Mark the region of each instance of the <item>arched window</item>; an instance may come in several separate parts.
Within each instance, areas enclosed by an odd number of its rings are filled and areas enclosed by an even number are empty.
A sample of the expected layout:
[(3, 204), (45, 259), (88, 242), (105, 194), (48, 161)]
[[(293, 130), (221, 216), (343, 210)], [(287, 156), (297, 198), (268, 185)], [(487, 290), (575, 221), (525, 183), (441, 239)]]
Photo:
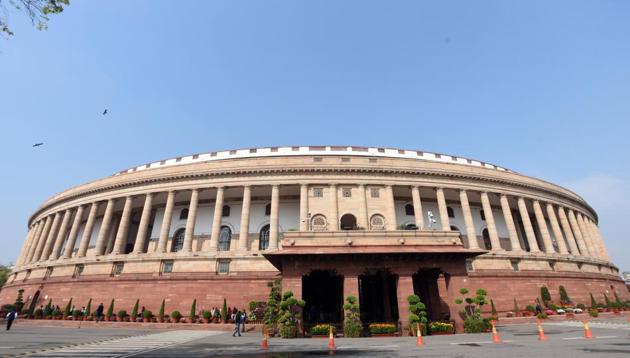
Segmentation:
[(482, 232), (482, 236), (484, 244), (486, 250), (491, 250), (492, 248), (491, 239), (490, 241), (489, 233), (488, 229), (484, 229)]
[(185, 230), (186, 229), (182, 228), (176, 231), (173, 237), (171, 247), (171, 252), (176, 252), (180, 251), (183, 247), (185, 234)]
[(410, 216), (414, 216), (415, 214), (414, 206), (411, 204), (406, 204), (405, 207), (405, 215)]
[(374, 214), (370, 219), (370, 230), (384, 230), (385, 228), (385, 220), (383, 216), (379, 214)]
[(179, 219), (182, 220), (188, 219), (189, 209), (185, 208), (181, 210), (180, 213)]
[(355, 216), (351, 214), (345, 214), (341, 217), (340, 222), (340, 226), (341, 230), (356, 230), (357, 228), (357, 221)]
[(259, 234), (259, 250), (265, 250), (268, 248), (269, 244), (270, 229), (270, 225), (265, 225), (261, 230)]
[(453, 207), (447, 207), (447, 213), (449, 218), (455, 218), (454, 211), (452, 208)]
[(222, 209), (222, 217), (229, 217), (230, 215), (230, 206), (228, 205), (224, 205)]
[(265, 216), (270, 216), (271, 212), (271, 205), (269, 202), (265, 207)]
[(311, 223), (311, 227), (313, 231), (325, 231), (327, 228), (327, 222), (326, 217), (320, 214), (319, 214), (312, 216)]
[(232, 233), (230, 228), (226, 226), (222, 226), (220, 231), (218, 247), (219, 252), (220, 251), (228, 251), (230, 250), (230, 246)]

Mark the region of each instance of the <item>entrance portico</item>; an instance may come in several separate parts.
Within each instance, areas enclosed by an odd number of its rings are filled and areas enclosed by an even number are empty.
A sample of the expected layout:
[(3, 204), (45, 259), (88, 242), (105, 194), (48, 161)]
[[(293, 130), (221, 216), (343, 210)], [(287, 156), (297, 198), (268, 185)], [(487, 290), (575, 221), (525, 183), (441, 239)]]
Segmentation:
[(485, 251), (464, 249), (457, 233), (442, 231), (424, 231), (372, 232), (363, 231), (329, 232), (285, 232), (281, 248), (275, 251), (266, 253), (265, 257), (282, 272), (284, 290), (289, 290), (306, 301), (305, 323), (342, 323), (344, 311), (339, 308), (350, 294), (359, 298), (362, 322), (366, 324), (377, 322), (401, 323), (404, 330), (407, 326), (409, 314), (407, 296), (417, 294), (427, 306), (427, 313), (432, 320), (449, 319), (459, 320), (454, 302), (458, 291), (466, 281), (465, 260)]

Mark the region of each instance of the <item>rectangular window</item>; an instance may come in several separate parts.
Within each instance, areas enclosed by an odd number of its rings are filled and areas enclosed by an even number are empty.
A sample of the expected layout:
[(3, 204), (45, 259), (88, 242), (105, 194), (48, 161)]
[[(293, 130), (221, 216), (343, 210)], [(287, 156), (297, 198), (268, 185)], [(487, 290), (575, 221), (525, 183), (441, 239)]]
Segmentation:
[(114, 277), (119, 276), (123, 273), (124, 267), (124, 263), (122, 262), (115, 262), (113, 265), (112, 270), (111, 277)]
[(323, 197), (323, 188), (313, 188), (313, 197)]
[(47, 267), (45, 275), (43, 279), (44, 280), (48, 279), (52, 274), (53, 272), (53, 267)]
[(512, 268), (512, 271), (517, 272), (519, 271), (519, 261), (517, 260), (510, 260)]
[(370, 188), (370, 194), (371, 198), (378, 198), (380, 197), (380, 193), (379, 188)]
[(465, 264), (466, 262), (466, 268), (467, 272), (473, 272), (474, 270), (473, 264), (473, 260), (471, 259), (466, 259)]
[(172, 273), (173, 269), (174, 262), (171, 260), (163, 260), (161, 266), (161, 274), (168, 274)]
[(76, 278), (75, 279), (80, 277), (84, 269), (84, 265), (82, 264), (76, 264), (75, 267), (72, 278)]
[(350, 198), (352, 196), (351, 193), (351, 188), (342, 188), (342, 196), (345, 198)]
[(484, 210), (480, 210), (480, 212), (481, 220), (484, 221), (486, 220), (485, 215), (485, 214)]
[(226, 260), (219, 260), (217, 264), (217, 272), (220, 274), (228, 274), (229, 272), (230, 261)]

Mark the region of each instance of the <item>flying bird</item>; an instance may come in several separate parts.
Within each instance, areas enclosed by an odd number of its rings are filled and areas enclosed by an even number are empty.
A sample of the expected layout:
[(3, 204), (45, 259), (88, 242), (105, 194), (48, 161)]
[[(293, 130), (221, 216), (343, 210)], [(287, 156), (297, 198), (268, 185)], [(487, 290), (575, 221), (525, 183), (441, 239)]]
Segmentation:
[(33, 147), (38, 147), (43, 145), (45, 143), (37, 143), (32, 146)]
[(108, 113), (108, 109), (105, 109), (102, 114), (102, 115), (106, 115)]

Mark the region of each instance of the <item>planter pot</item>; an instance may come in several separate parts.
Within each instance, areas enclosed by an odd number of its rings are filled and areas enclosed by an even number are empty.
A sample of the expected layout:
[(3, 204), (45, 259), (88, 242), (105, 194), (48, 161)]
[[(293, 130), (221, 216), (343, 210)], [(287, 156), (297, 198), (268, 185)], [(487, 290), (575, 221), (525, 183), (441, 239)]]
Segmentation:
[(452, 335), (455, 333), (449, 332), (431, 332), (431, 335)]
[(151, 318), (143, 318), (143, 322), (146, 323), (147, 323), (151, 322)]
[(565, 316), (568, 319), (574, 318), (575, 316), (575, 314), (573, 313), (566, 313)]
[(621, 314), (620, 310), (616, 309), (612, 311), (614, 312), (613, 313), (616, 315), (621, 315)]
[(203, 323), (209, 324), (208, 323), (211, 321), (209, 319), (203, 318)]
[(380, 333), (378, 334), (372, 334), (369, 336), (374, 337), (395, 337), (399, 335), (396, 333)]

